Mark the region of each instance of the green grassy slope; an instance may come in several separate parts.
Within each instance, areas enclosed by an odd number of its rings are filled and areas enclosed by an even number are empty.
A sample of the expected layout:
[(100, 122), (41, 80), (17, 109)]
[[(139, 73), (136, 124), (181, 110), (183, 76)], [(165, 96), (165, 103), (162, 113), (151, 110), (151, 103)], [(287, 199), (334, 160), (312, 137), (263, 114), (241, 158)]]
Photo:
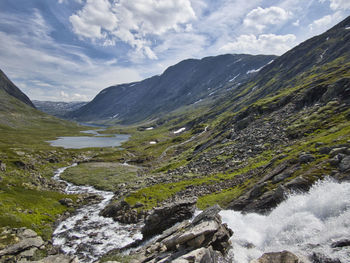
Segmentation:
[[(61, 166), (67, 165), (83, 154), (83, 151), (70, 151), (59, 148), (52, 147), (45, 141), (54, 139), (59, 136), (70, 135), (77, 135), (84, 128), (73, 123), (61, 120), (45, 114), (38, 111), (29, 105), (24, 103), (0, 88), (0, 159), (2, 166), (0, 173), (0, 227), (27, 227), (36, 231), (46, 239), (51, 237), (53, 223), (61, 214), (70, 209), (60, 204), (58, 201), (67, 196), (59, 192), (51, 179), (54, 170)], [(75, 199), (77, 198), (73, 196), (69, 198)]]

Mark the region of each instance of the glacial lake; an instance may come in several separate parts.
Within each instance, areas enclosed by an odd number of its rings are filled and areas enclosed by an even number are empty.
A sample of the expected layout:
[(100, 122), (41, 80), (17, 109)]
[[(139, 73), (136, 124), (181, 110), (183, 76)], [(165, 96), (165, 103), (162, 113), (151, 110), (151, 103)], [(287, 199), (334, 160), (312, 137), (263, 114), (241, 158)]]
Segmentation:
[(94, 147), (116, 147), (121, 145), (121, 144), (129, 139), (130, 135), (124, 134), (99, 134), (98, 131), (100, 130), (88, 130), (81, 133), (89, 134), (93, 134), (95, 136), (83, 136), (61, 137), (57, 138), (56, 140), (48, 141), (51, 145), (51, 146), (62, 147), (66, 149), (78, 149)]

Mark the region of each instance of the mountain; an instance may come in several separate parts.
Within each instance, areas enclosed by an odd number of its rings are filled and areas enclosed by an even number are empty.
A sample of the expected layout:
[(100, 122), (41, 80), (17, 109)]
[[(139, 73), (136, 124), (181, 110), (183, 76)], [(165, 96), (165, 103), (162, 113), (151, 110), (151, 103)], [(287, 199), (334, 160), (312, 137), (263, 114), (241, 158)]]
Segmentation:
[(218, 96), (213, 104), (196, 109), (182, 108), (153, 122), (150, 129), (141, 129), (123, 147), (132, 153), (127, 158), (132, 163), (146, 163), (159, 183), (126, 195), (125, 199), (131, 206), (140, 201), (148, 208), (162, 202), (169, 203), (191, 196), (198, 196), (197, 206), (201, 209), (217, 203), (223, 207), (246, 212), (266, 213), (278, 205), (290, 193), (296, 191), (306, 191), (318, 180), (331, 177), (339, 181), (349, 180), (350, 168), (350, 16), (343, 21), (329, 30), (302, 43), (259, 70), (255, 75), (244, 83), (237, 85), (226, 83), (225, 90), (229, 89), (224, 96)]
[(132, 123), (142, 121), (148, 119), (157, 118), (161, 115), (168, 113), (182, 106), (193, 104), (198, 102), (215, 94), (225, 90), (226, 84), (238, 85), (247, 81), (266, 65), (272, 62), (277, 57), (270, 55), (232, 55), (228, 54), (214, 57), (207, 57), (200, 60), (192, 59), (185, 60), (165, 70), (163, 74), (138, 82), (113, 86), (103, 90), (89, 103), (81, 108), (67, 115), (70, 117), (82, 121), (88, 121), (102, 119), (115, 119), (123, 123)]
[[(280, 91), (286, 88), (291, 88), (296, 86), (300, 83), (304, 83), (306, 78), (309, 77), (308, 81), (312, 81), (313, 75), (320, 73), (325, 73), (325, 67), (329, 66), (329, 72), (335, 69), (332, 66), (336, 67), (348, 61), (350, 50), (349, 44), (350, 38), (349, 30), (350, 21), (349, 17), (324, 33), (314, 37), (304, 42), (277, 58), (272, 63), (261, 69), (251, 84), (241, 87), (246, 90), (242, 94), (249, 94), (249, 100), (244, 100), (244, 106), (248, 105), (259, 98), (266, 96), (271, 96)], [(242, 92), (241, 88), (238, 92)]]
[(0, 70), (0, 90), (4, 91), (4, 92), (13, 97), (34, 108), (35, 108), (34, 104), (31, 101), (23, 92), (14, 85), (12, 81), (8, 79), (8, 77), (4, 74), (2, 70)]
[(61, 117), (65, 116), (68, 112), (74, 111), (78, 109), (87, 104), (87, 102), (63, 102), (43, 101), (33, 100), (33, 102), (36, 108), (41, 111), (54, 116)]

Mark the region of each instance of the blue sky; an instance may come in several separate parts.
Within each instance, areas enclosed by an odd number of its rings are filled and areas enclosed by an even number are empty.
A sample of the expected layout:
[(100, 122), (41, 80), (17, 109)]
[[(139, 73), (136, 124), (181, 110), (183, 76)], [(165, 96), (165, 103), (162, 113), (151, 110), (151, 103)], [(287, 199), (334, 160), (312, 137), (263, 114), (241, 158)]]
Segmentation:
[(324, 31), (339, 22), (350, 14), (350, 0), (202, 0), (0, 0), (0, 67), (18, 87), (24, 91), (31, 99), (59, 101), (75, 101), (90, 100), (100, 91), (109, 86), (121, 83), (137, 81), (150, 76), (160, 74), (169, 66), (187, 58), (196, 58), (227, 53), (272, 54), (280, 55), (301, 42)]

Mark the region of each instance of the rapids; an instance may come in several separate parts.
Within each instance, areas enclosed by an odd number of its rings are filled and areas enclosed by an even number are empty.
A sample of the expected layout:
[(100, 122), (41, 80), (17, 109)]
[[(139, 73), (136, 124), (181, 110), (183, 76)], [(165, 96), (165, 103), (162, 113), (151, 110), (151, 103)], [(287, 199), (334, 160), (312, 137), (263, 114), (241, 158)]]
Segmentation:
[(53, 179), (67, 183), (66, 193), (72, 194), (87, 193), (97, 194), (103, 197), (103, 200), (97, 204), (87, 205), (78, 209), (74, 215), (61, 222), (55, 230), (53, 237), (53, 244), (60, 247), (64, 253), (78, 256), (81, 262), (94, 262), (101, 256), (110, 250), (123, 247), (137, 239), (141, 239), (143, 235), (139, 232), (140, 227), (135, 225), (124, 225), (114, 221), (110, 218), (99, 216), (99, 212), (108, 204), (113, 197), (113, 193), (111, 192), (97, 190), (90, 186), (77, 186), (60, 179), (60, 175), (68, 168), (77, 165), (75, 164), (71, 166), (58, 169), (55, 174)]
[(252, 213), (248, 214), (226, 210), (219, 212), (223, 220), (234, 231), (234, 235), (231, 239), (233, 246), (229, 255), (235, 263), (246, 263), (253, 259), (259, 258), (263, 253), (270, 252), (276, 252), (287, 250), (302, 256), (309, 256), (314, 252), (321, 253), (330, 258), (338, 258), (343, 263), (350, 262), (350, 247), (345, 247), (341, 249), (337, 249), (331, 248), (331, 244), (342, 239), (350, 239), (350, 182), (338, 183), (327, 178), (326, 180), (317, 182), (308, 193), (301, 194), (295, 193), (291, 195), (268, 215), (261, 215)]

